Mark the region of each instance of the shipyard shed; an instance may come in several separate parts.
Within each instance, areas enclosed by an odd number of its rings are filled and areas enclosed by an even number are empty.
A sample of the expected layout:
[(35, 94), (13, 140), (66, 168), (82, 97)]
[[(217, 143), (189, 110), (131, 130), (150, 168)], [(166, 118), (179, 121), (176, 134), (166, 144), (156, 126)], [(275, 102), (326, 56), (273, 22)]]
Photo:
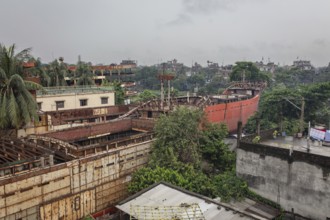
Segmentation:
[(267, 217), (263, 216), (260, 210), (254, 210), (254, 212), (249, 212), (249, 209), (240, 209), (228, 204), (221, 203), (204, 196), (188, 191), (165, 182), (159, 182), (141, 191), (119, 203), (116, 207), (120, 210), (120, 219), (124, 220), (129, 219), (149, 220), (166, 219), (178, 219), (183, 220), (187, 219), (206, 220), (216, 220), (218, 219), (227, 220), (273, 219), (275, 216), (268, 215)]

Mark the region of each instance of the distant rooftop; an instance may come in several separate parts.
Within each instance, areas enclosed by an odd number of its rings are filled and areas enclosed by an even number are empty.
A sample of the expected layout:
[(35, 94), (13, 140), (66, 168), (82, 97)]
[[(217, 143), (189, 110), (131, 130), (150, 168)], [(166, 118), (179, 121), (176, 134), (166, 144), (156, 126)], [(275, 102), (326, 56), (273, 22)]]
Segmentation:
[(114, 90), (114, 88), (110, 86), (105, 87), (89, 86), (63, 86), (61, 87), (44, 87), (43, 91), (39, 90), (37, 91), (37, 95), (39, 96), (50, 95), (69, 94), (91, 93), (106, 93), (113, 92)]
[[(308, 140), (305, 138), (293, 138), (292, 136), (289, 136), (285, 137), (278, 137), (275, 139), (269, 139), (261, 140), (260, 144), (262, 144), (268, 146), (277, 147), (287, 149), (291, 149), (295, 151), (307, 152), (308, 146)], [(309, 140), (309, 153), (312, 154), (320, 155), (328, 157), (330, 157), (330, 147), (324, 146), (323, 147), (322, 142)]]

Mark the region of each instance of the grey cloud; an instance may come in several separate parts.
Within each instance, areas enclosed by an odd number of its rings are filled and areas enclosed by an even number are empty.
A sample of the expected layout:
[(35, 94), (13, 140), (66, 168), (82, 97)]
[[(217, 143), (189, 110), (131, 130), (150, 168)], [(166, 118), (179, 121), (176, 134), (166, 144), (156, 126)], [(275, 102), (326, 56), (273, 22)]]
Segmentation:
[[(21, 49), (32, 47), (34, 56), (42, 58), (43, 62), (51, 61), (55, 57), (64, 56), (66, 61), (70, 63), (76, 63), (79, 54), (87, 61), (95, 63), (105, 63), (118, 62), (122, 59), (132, 58), (147, 64), (153, 64), (163, 60), (176, 58), (190, 65), (193, 60), (205, 64), (206, 60), (217, 62), (233, 63), (238, 60), (258, 60), (269, 57), (272, 61), (290, 64), (297, 56), (311, 60), (317, 66), (328, 65), (330, 50), (330, 29), (325, 27), (330, 27), (329, 0), (312, 1), (308, 0), (176, 0), (159, 1), (149, 0), (100, 0), (96, 2), (87, 0), (62, 0), (54, 1), (32, 0), (27, 1), (13, 0), (2, 0), (0, 10), (0, 43), (7, 45), (14, 43)], [(311, 16), (307, 16), (312, 12), (317, 12)]]
[(233, 8), (234, 1), (232, 0), (183, 0), (182, 2), (184, 10), (184, 12), (194, 14), (210, 14), (215, 12), (219, 10), (232, 10)]
[(233, 8), (233, 0), (182, 0), (182, 4), (183, 8), (182, 11), (178, 14), (176, 18), (166, 23), (165, 26), (175, 26), (179, 25), (192, 24), (193, 22), (192, 15), (198, 14), (203, 15), (207, 15), (212, 14), (218, 11), (219, 10), (232, 10)]
[(182, 14), (182, 13), (178, 15), (177, 18), (171, 21), (166, 23), (165, 25), (168, 26), (174, 26), (178, 25), (189, 24), (193, 23), (191, 17), (189, 15), (185, 14)]
[(315, 39), (313, 42), (314, 45), (321, 47), (326, 47), (327, 46), (327, 42), (326, 39)]

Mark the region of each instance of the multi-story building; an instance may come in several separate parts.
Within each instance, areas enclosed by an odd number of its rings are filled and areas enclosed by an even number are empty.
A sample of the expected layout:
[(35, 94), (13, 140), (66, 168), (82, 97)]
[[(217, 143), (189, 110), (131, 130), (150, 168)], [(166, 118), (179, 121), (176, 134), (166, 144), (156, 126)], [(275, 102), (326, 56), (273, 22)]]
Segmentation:
[[(102, 84), (103, 80), (112, 81), (116, 81), (114, 80), (120, 81), (124, 83), (130, 83), (134, 82), (133, 79), (134, 73), (137, 66), (137, 62), (132, 60), (124, 60), (118, 65), (114, 63), (113, 63), (109, 65), (97, 65), (91, 66), (91, 68), (94, 78), (95, 84), (100, 85)], [(70, 65), (69, 67), (68, 65), (68, 70), (71, 74), (69, 75), (74, 76), (74, 74), (77, 69), (77, 66), (75, 65)], [(66, 77), (66, 80), (69, 85), (74, 84), (74, 79), (71, 77)]]
[(197, 73), (201, 71), (202, 70), (202, 66), (196, 62), (195, 61), (194, 65), (192, 65), (191, 71), (192, 75)]
[(226, 79), (228, 79), (230, 74), (232, 71), (233, 65), (227, 65), (223, 66), (223, 64), (220, 68), (220, 75), (221, 75)]
[(293, 62), (293, 67), (297, 68), (301, 70), (312, 70), (313, 68), (312, 64), (311, 66), (311, 61), (303, 60), (297, 60)]
[(255, 62), (255, 64), (258, 68), (261, 71), (265, 72), (269, 72), (273, 74), (274, 73), (277, 66), (274, 62), (270, 62), (270, 60), (267, 64), (262, 61), (258, 62), (259, 61)]
[(167, 61), (166, 66), (167, 71), (169, 71), (173, 73), (178, 73), (184, 66), (184, 64), (183, 63), (179, 63), (176, 59), (174, 59), (170, 61)]
[(45, 88), (46, 92), (44, 93), (40, 91), (37, 93), (36, 102), (37, 100), (39, 110), (44, 112), (51, 111), (75, 109), (88, 108), (94, 108), (98, 107), (111, 106), (115, 105), (115, 95), (113, 90), (106, 89), (101, 87), (78, 87), (74, 87), (52, 88)]

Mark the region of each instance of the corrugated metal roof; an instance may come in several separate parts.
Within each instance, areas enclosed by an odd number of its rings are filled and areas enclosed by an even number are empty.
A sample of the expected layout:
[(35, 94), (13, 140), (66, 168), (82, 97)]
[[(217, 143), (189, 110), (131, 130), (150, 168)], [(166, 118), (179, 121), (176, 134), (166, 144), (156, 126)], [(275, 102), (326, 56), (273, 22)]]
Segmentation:
[[(176, 187), (175, 188), (163, 183), (161, 183), (141, 193), (137, 193), (134, 197), (130, 198), (118, 205), (116, 207), (126, 213), (138, 218), (147, 220), (149, 215), (141, 213), (144, 210), (142, 207), (152, 207), (162, 213), (164, 212), (165, 207), (179, 207), (185, 204), (189, 205), (194, 204), (198, 204), (199, 208), (203, 215), (206, 220), (220, 219), (225, 220), (231, 220), (260, 219), (264, 219), (238, 211), (233, 208), (225, 207), (216, 202), (212, 200), (197, 194), (191, 193)], [(174, 215), (179, 216), (175, 212), (171, 218), (165, 218), (165, 215), (158, 219), (173, 219)], [(169, 213), (172, 209), (167, 209)], [(157, 219), (154, 215), (154, 217), (150, 219)], [(137, 214), (138, 210), (141, 212)], [(201, 219), (199, 218), (192, 218), (195, 219)]]

